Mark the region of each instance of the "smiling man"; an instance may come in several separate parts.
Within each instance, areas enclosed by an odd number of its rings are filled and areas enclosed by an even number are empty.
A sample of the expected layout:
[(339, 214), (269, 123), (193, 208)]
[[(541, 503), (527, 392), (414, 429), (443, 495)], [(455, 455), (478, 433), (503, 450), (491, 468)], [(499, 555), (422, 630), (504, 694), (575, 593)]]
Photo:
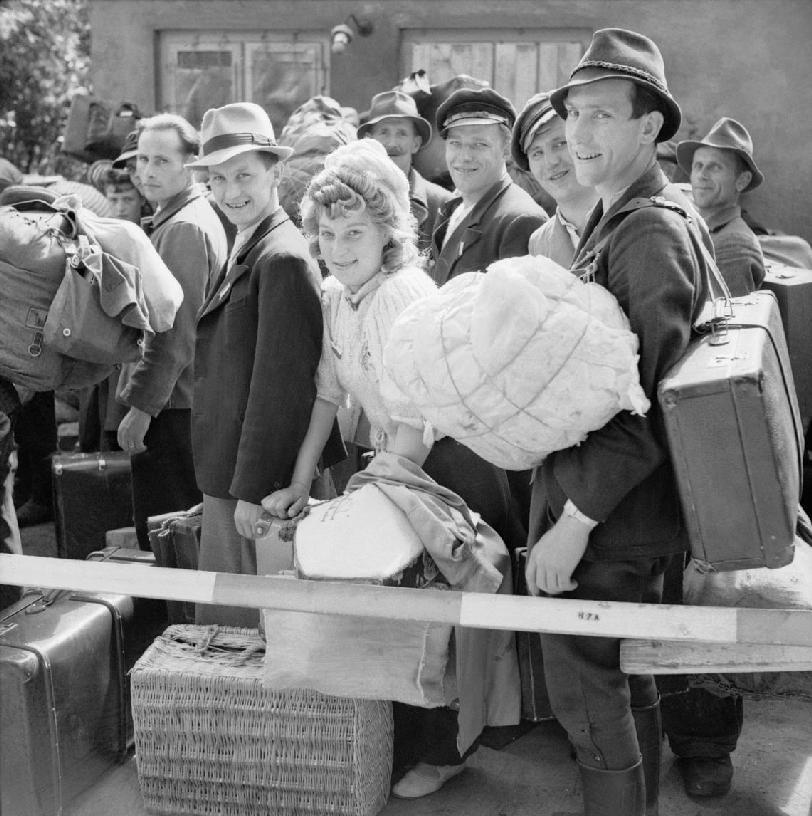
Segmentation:
[(548, 217), (529, 195), (511, 180), (506, 167), (511, 131), (517, 115), (510, 101), (490, 88), (480, 89), (461, 89), (454, 92), (437, 110), (437, 125), (446, 145), (446, 161), (457, 193), (440, 210), (432, 241), (432, 276), (440, 286), (462, 272), (485, 270), (489, 264), (499, 259), (526, 255), (529, 237)]
[(511, 142), (511, 152), (515, 163), (522, 169), (530, 172), (539, 184), (556, 202), (556, 214), (535, 231), (529, 240), (528, 253), (547, 257), (569, 269), (589, 214), (599, 198), (594, 188), (582, 186), (577, 179), (574, 164), (567, 145), (564, 122), (552, 106), (549, 92), (543, 92), (534, 96), (525, 104), (514, 125)]
[(409, 182), (410, 209), (417, 222), (418, 232), (418, 247), (422, 252), (429, 249), (434, 226), (440, 206), (452, 197), (449, 191), (423, 178), (413, 166), (414, 157), (431, 139), (432, 131), (430, 123), (419, 115), (414, 99), (403, 91), (393, 90), (380, 93), (373, 97), (366, 119), (358, 128), (358, 137), (372, 138), (381, 143), (392, 160), (406, 176)]
[(154, 216), (142, 222), (161, 258), (183, 288), (183, 301), (171, 330), (148, 337), (141, 361), (123, 370), (118, 400), (130, 408), (118, 427), (117, 438), (122, 449), (131, 453), (134, 520), (140, 548), (148, 550), (147, 516), (189, 508), (201, 500), (195, 480), (191, 444), (192, 370), (195, 342), (195, 321), (209, 277), (216, 273), (227, 258), (227, 240), (220, 220), (183, 164), (195, 158), (198, 148), (198, 134), (188, 121), (174, 114), (160, 114), (140, 121), (135, 163), (143, 194), (155, 210)]
[[(319, 296), (320, 274), (304, 239), (279, 204), (277, 188), (282, 162), (293, 150), (277, 143), (268, 114), (254, 103), (237, 103), (206, 111), (201, 128), (201, 156), (186, 166), (207, 169), (211, 190), (217, 205), (238, 230), (229, 260), (209, 292), (198, 319), (195, 358), (192, 434), (195, 468), (203, 499), (199, 569), (213, 571), (256, 574), (255, 526), (262, 512), (261, 498), (289, 484), (297, 454), (309, 424), (322, 341), (322, 314)], [(257, 609), (198, 604), (196, 622), (255, 628), (258, 624)]]
[(764, 179), (754, 160), (752, 139), (745, 127), (732, 118), (724, 117), (715, 123), (707, 135), (700, 141), (682, 141), (677, 145), (676, 153), (678, 165), (690, 175), (693, 198), (696, 205), (707, 224), (714, 244), (717, 263), (733, 296), (749, 294), (760, 286), (765, 276), (764, 260), (760, 244), (755, 234), (742, 218), (740, 200), (742, 194), (759, 186)]
[[(673, 556), (681, 557), (689, 545), (655, 391), (660, 378), (686, 351), (693, 324), (707, 296), (707, 254), (713, 250), (706, 229), (687, 217), (692, 205), (668, 180), (656, 162), (657, 143), (672, 137), (680, 125), (681, 110), (667, 88), (661, 51), (648, 37), (622, 29), (599, 29), (567, 84), (551, 93), (551, 105), (565, 121), (565, 133), (579, 183), (594, 188), (601, 198), (588, 218), (571, 270), (607, 288), (617, 298), (639, 340), (639, 374), (652, 406), (645, 417), (622, 411), (578, 446), (552, 453), (535, 471), (526, 579), (530, 591), (576, 599), (657, 603), (662, 597), (664, 572)], [(658, 693), (652, 676), (626, 676), (619, 668), (619, 641), (608, 638), (542, 634), (546, 683), (554, 713), (566, 729), (577, 755), (586, 813), (637, 816), (657, 814), (661, 736)]]

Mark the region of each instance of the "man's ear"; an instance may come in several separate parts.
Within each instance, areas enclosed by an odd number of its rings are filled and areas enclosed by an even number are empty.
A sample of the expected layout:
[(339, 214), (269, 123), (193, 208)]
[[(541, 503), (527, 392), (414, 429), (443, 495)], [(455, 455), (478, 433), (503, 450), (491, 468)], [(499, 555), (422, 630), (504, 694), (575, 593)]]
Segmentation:
[(641, 117), (642, 123), (640, 134), (642, 144), (650, 144), (655, 142), (661, 130), (664, 123), (664, 116), (662, 112), (656, 110), (645, 114)]
[(752, 179), (753, 175), (751, 171), (745, 170), (738, 175), (735, 181), (735, 188), (740, 193), (744, 191), (749, 185)]

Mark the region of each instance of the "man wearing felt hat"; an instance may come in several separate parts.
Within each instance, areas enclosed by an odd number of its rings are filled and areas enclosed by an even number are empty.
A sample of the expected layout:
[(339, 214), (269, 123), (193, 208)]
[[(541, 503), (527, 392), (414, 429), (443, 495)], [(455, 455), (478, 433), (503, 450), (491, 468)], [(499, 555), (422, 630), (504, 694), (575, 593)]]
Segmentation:
[[(236, 103), (208, 110), (202, 120), (200, 156), (186, 167), (207, 169), (214, 200), (238, 231), (228, 262), (210, 289), (198, 317), (195, 356), (194, 407), (192, 435), (197, 481), (204, 495), (199, 569), (235, 573), (256, 573), (255, 526), (262, 512), (261, 498), (289, 484), (297, 453), (307, 430), (315, 394), (315, 375), (322, 348), (322, 317), (319, 294), (321, 276), (304, 239), (280, 205), (277, 189), (283, 162), (293, 150), (277, 143), (271, 121), (264, 109), (253, 103)], [(197, 623), (257, 627), (257, 610), (198, 604)]]
[(733, 296), (748, 294), (760, 287), (765, 275), (764, 260), (760, 244), (755, 234), (742, 218), (739, 201), (742, 194), (758, 187), (764, 179), (754, 160), (752, 139), (744, 126), (732, 118), (722, 116), (701, 141), (688, 140), (680, 142), (675, 149), (678, 165), (690, 175), (693, 198), (709, 229), (714, 245), (717, 264)]
[(177, 510), (185, 510), (200, 502), (200, 492), (195, 481), (191, 442), (191, 426), (195, 322), (208, 282), (227, 259), (227, 241), (221, 222), (183, 163), (195, 158), (199, 145), (199, 133), (188, 121), (178, 115), (165, 113), (139, 121), (136, 166), (143, 194), (155, 210), (155, 215), (141, 221), (159, 255), (183, 288), (183, 300), (171, 330), (148, 337), (141, 361), (122, 370), (117, 399), (129, 408), (118, 427), (117, 440), (122, 449), (131, 454), (134, 521), (140, 547), (149, 550), (147, 517)]
[(514, 125), (511, 142), (511, 153), (517, 166), (531, 173), (542, 189), (556, 201), (556, 213), (530, 236), (528, 254), (547, 256), (565, 268), (569, 268), (589, 214), (599, 197), (593, 188), (583, 186), (578, 182), (573, 161), (567, 146), (564, 123), (552, 106), (549, 92), (542, 92), (530, 98), (520, 112)]
[(540, 206), (523, 190), (511, 180), (506, 167), (511, 135), (516, 113), (510, 101), (490, 88), (462, 88), (451, 94), (437, 109), (436, 123), (446, 147), (446, 160), (456, 194), (441, 207), (432, 240), (432, 276), (439, 285), (464, 272), (486, 269), (489, 264), (499, 259), (526, 255), (529, 236), (548, 218)]
[[(578, 182), (595, 188), (599, 199), (587, 221), (571, 268), (575, 274), (604, 286), (617, 298), (639, 340), (639, 378), (652, 406), (644, 417), (622, 411), (577, 446), (553, 453), (537, 468), (534, 483), (526, 577), (529, 591), (576, 599), (653, 603), (660, 602), (666, 565), (687, 550), (688, 541), (656, 393), (658, 382), (687, 349), (693, 324), (707, 298), (711, 243), (705, 227), (689, 217), (691, 203), (669, 181), (657, 163), (657, 144), (672, 137), (680, 125), (680, 108), (668, 89), (662, 56), (655, 42), (639, 33), (615, 28), (598, 30), (566, 85), (551, 92), (551, 105), (562, 119)], [(657, 813), (661, 736), (658, 692), (652, 676), (626, 676), (619, 668), (619, 641), (608, 638), (542, 634), (546, 682), (553, 711), (568, 733), (576, 753), (586, 813), (619, 816), (653, 816)]]
[(425, 179), (413, 166), (414, 157), (431, 139), (432, 131), (430, 123), (419, 115), (414, 98), (402, 91), (396, 89), (380, 93), (373, 97), (370, 108), (358, 130), (358, 138), (373, 138), (382, 144), (393, 161), (403, 172), (409, 181), (410, 207), (418, 228), (418, 247), (422, 252), (429, 249), (434, 226), (440, 206), (451, 197), (451, 192)]

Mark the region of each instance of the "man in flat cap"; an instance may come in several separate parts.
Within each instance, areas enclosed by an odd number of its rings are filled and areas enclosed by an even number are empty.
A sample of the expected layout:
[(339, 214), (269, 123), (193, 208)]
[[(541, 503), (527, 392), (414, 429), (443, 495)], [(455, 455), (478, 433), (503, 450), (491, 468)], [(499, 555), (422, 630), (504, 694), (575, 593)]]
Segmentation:
[[(656, 393), (662, 375), (686, 352), (694, 324), (706, 299), (712, 242), (703, 226), (687, 216), (692, 204), (667, 179), (657, 162), (657, 144), (674, 136), (682, 115), (666, 84), (662, 55), (655, 43), (645, 36), (619, 28), (597, 31), (567, 84), (551, 93), (552, 108), (565, 120), (565, 132), (579, 183), (595, 188), (600, 197), (586, 224), (572, 266), (573, 273), (606, 287), (617, 298), (639, 340), (639, 375), (652, 406), (644, 417), (622, 411), (579, 445), (551, 454), (535, 471), (526, 579), (530, 591), (575, 599), (651, 603), (661, 601), (664, 571), (674, 555), (681, 557), (689, 545)], [(586, 813), (619, 816), (653, 816), (657, 813), (661, 736), (658, 692), (652, 676), (626, 676), (620, 669), (618, 639), (542, 633), (546, 681), (553, 711), (568, 733), (577, 756)]]
[(358, 128), (358, 138), (373, 138), (383, 145), (391, 159), (403, 172), (409, 181), (410, 207), (418, 228), (418, 248), (423, 252), (429, 250), (433, 230), (439, 209), (452, 195), (449, 191), (425, 179), (413, 166), (414, 156), (431, 141), (432, 130), (430, 123), (419, 115), (415, 100), (404, 92), (397, 89), (380, 93), (373, 97), (364, 122)]
[(678, 165), (689, 174), (694, 201), (709, 229), (714, 245), (716, 261), (733, 296), (745, 295), (759, 288), (765, 276), (764, 260), (760, 244), (755, 234), (742, 218), (740, 200), (742, 194), (758, 187), (764, 179), (754, 160), (752, 139), (744, 126), (732, 118), (722, 117), (713, 126), (707, 135), (700, 141), (683, 140), (675, 147)]
[(454, 92), (438, 109), (436, 121), (441, 137), (445, 140), (447, 165), (455, 188), (455, 195), (441, 208), (432, 241), (432, 276), (440, 286), (456, 275), (473, 270), (484, 271), (489, 264), (499, 259), (526, 255), (529, 236), (548, 218), (540, 206), (508, 176), (506, 164), (512, 129), (516, 116), (511, 102), (490, 88), (472, 89), (465, 88)]
[(532, 234), (528, 248), (529, 254), (548, 257), (565, 268), (570, 267), (588, 217), (599, 197), (593, 187), (585, 187), (578, 182), (574, 164), (567, 145), (564, 122), (552, 106), (549, 92), (542, 92), (531, 97), (517, 117), (511, 140), (511, 153), (517, 166), (530, 173), (542, 188), (556, 203), (556, 213)]

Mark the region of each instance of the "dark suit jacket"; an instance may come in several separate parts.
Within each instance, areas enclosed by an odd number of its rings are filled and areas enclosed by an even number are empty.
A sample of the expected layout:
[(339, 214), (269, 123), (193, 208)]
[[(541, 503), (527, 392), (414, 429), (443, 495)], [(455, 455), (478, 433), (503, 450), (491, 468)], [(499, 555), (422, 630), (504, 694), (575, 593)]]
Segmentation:
[[(687, 539), (656, 391), (660, 379), (686, 351), (694, 323), (706, 298), (708, 270), (699, 241), (713, 252), (707, 230), (680, 191), (670, 183), (656, 164), (636, 180), (604, 215), (600, 201), (590, 216), (572, 266), (573, 272), (592, 267), (595, 281), (608, 289), (617, 298), (640, 342), (638, 367), (642, 386), (652, 406), (644, 418), (623, 411), (579, 445), (551, 454), (535, 472), (530, 538), (535, 541), (554, 518), (558, 518), (568, 497), (584, 514), (601, 523), (591, 532), (585, 559), (592, 560), (613, 560), (667, 555), (687, 549)], [(616, 214), (631, 198), (655, 195), (669, 199), (694, 215), (692, 226), (679, 212), (661, 207), (649, 207), (625, 214)], [(594, 258), (594, 247), (608, 234), (610, 240)]]
[(323, 321), (320, 303), (320, 276), (303, 236), (280, 208), (259, 224), (246, 246), (215, 283), (199, 313), (195, 354), (192, 438), (197, 483), (204, 494), (219, 498), (235, 498), (257, 503), (270, 492), (288, 485), (299, 448), (308, 427), (315, 394), (315, 375), (321, 351)]
[(471, 271), (484, 271), (489, 264), (500, 259), (527, 255), (529, 237), (547, 218), (546, 212), (506, 174), (487, 191), (458, 226), (443, 248), (443, 243), (451, 214), (463, 201), (457, 194), (441, 207), (432, 239), (432, 261), (430, 274), (438, 285), (442, 285), (456, 275)]
[(441, 205), (451, 199), (453, 194), (444, 188), (427, 180), (415, 170), (411, 169), (409, 176), (410, 196), (410, 209), (417, 222), (418, 242), (418, 249), (422, 252), (430, 251), (432, 235)]

